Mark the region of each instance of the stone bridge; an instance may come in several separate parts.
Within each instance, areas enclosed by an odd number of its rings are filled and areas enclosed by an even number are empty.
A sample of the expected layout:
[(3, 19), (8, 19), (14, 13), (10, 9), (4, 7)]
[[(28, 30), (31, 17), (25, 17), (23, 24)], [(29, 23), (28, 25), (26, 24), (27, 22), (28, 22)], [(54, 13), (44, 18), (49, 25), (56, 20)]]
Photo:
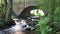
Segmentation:
[(15, 15), (19, 15), (23, 9), (29, 6), (36, 6), (36, 0), (13, 0), (13, 11), (17, 14)]

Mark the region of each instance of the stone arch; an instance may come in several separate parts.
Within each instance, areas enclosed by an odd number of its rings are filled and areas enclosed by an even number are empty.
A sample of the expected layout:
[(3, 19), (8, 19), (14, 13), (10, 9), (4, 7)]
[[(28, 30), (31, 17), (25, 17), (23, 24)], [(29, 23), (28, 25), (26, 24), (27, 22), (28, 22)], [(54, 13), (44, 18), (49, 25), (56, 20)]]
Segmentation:
[(30, 15), (30, 11), (35, 9), (39, 9), (38, 8), (37, 6), (29, 6), (23, 9), (18, 17), (19, 18), (23, 18)]

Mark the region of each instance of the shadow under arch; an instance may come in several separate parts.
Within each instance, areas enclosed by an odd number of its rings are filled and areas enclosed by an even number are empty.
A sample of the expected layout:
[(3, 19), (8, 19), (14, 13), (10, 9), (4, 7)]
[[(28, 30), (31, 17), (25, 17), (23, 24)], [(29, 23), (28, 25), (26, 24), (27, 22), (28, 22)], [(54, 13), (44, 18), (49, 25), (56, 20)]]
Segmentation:
[(21, 13), (22, 14), (18, 15), (18, 18), (26, 18), (24, 17), (30, 16), (30, 12), (31, 10), (38, 9), (38, 7), (36, 6), (29, 6), (25, 8), (24, 8)]

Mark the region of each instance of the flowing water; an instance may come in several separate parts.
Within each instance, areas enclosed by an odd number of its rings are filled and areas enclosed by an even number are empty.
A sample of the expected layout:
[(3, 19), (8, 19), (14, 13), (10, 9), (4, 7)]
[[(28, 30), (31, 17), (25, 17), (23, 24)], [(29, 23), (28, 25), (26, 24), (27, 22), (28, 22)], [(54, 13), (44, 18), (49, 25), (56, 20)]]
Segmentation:
[(33, 27), (32, 27), (28, 25), (27, 25), (25, 20), (13, 19), (14, 20), (16, 25), (6, 29), (2, 30), (0, 30), (0, 34), (16, 34), (16, 32), (22, 31), (28, 29), (26, 28), (31, 28), (32, 31)]

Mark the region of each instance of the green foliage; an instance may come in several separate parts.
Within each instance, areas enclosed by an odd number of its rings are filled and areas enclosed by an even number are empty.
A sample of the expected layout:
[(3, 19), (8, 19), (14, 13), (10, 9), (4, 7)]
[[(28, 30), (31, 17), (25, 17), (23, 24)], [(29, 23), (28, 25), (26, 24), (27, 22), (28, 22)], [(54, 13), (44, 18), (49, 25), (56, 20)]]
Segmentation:
[[(49, 18), (45, 17), (43, 18), (41, 18), (38, 23), (39, 28), (36, 30), (37, 34), (51, 34), (52, 30), (52, 28), (49, 28), (51, 27), (47, 25), (50, 20)], [(36, 0), (37, 2), (36, 3), (39, 8), (48, 13), (48, 12), (51, 13), (51, 11), (54, 12), (52, 11), (53, 3), (54, 0)], [(50, 15), (49, 14), (49, 16), (50, 16)]]
[(59, 22), (60, 22), (60, 7), (58, 7), (54, 12), (54, 21)]
[(45, 17), (46, 18), (42, 18), (40, 19), (38, 24), (40, 27), (41, 34), (49, 34), (51, 32), (52, 28), (49, 28), (51, 27), (47, 25), (49, 20), (49, 19)]
[(0, 18), (4, 19), (6, 14), (6, 8), (7, 10), (6, 3), (4, 0), (2, 0), (2, 9), (1, 7), (2, 11), (0, 11)]
[[(12, 6), (11, 2), (12, 4), (12, 0), (8, 0), (10, 2), (6, 2), (8, 1), (6, 0), (2, 0), (2, 11), (0, 11), (0, 29), (4, 28), (4, 26), (5, 28), (7, 24), (7, 27), (9, 23), (12, 17), (11, 17), (13, 13), (12, 12)], [(14, 17), (13, 16), (13, 18), (14, 18)]]
[(54, 26), (57, 28), (54, 30), (58, 30), (59, 32), (60, 28), (60, 7), (58, 7), (54, 12)]
[(6, 2), (3, 0), (2, 1), (2, 9), (1, 7), (2, 11), (0, 11), (0, 28), (2, 28), (2, 27), (5, 23), (5, 19), (7, 11)]
[[(50, 25), (49, 26), (52, 26), (53, 30), (55, 31), (57, 30), (60, 31), (60, 0), (36, 0), (37, 2), (36, 3), (39, 8), (42, 9), (43, 11), (47, 11), (48, 12), (48, 17), (50, 18), (50, 22), (49, 23)], [(42, 20), (43, 23), (45, 20)], [(48, 29), (49, 27), (46, 27)], [(57, 7), (59, 7), (57, 8)], [(40, 24), (41, 25), (41, 23)], [(38, 31), (40, 31), (38, 30)], [(46, 26), (47, 26), (47, 25)], [(44, 29), (44, 28), (43, 28)], [(38, 32), (39, 33), (39, 32)], [(56, 33), (56, 32), (55, 33)]]
[(50, 11), (51, 9), (52, 4), (52, 0), (36, 0), (36, 3), (39, 8), (45, 11)]

